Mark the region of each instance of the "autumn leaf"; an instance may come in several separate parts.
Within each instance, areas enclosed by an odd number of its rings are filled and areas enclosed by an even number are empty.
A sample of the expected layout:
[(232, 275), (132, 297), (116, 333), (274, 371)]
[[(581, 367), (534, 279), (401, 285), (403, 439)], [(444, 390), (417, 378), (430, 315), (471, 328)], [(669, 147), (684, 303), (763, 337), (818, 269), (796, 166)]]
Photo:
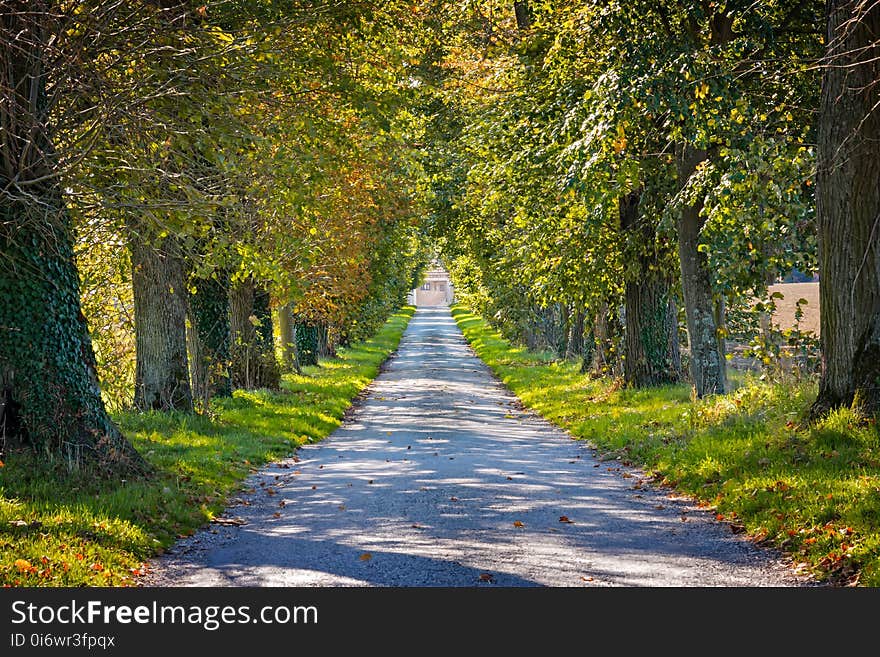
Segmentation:
[(493, 580), (493, 575), (489, 573), (481, 573), (479, 576), (479, 580), (485, 582), (492, 582)]
[(567, 516), (564, 515), (559, 517), (559, 522), (564, 523), (573, 524), (574, 521), (570, 520)]
[(359, 560), (364, 561), (368, 561), (372, 559), (372, 554), (368, 553), (364, 553), (359, 556)]
[(30, 562), (24, 559), (16, 559), (13, 565), (20, 571), (25, 572), (30, 571), (33, 567)]
[(277, 512), (273, 513), (273, 515), (274, 518), (279, 518), (281, 517), (281, 513), (280, 512)]
[(98, 572), (104, 570), (104, 566), (102, 564), (95, 562), (97, 563), (93, 563), (88, 567), (92, 570)]
[(514, 521), (513, 524), (516, 527), (520, 527), (518, 528), (524, 527), (524, 524), (520, 521), (516, 520), (518, 521)]

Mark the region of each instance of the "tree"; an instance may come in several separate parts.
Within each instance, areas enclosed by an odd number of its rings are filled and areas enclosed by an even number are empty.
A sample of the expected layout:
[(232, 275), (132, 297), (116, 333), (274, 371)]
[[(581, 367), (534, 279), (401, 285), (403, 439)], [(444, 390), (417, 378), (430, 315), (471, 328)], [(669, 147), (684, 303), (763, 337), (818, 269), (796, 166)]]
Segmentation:
[(880, 80), (876, 63), (880, 57), (880, 3), (856, 0), (830, 0), (827, 5), (826, 50), (820, 111), (817, 174), (817, 218), (819, 241), (822, 371), (819, 394), (813, 409), (816, 416), (834, 407), (851, 404), (863, 412), (876, 414), (880, 409), (880, 157), (877, 145), (880, 140)]
[(73, 226), (64, 195), (61, 175), (67, 162), (79, 154), (76, 141), (71, 142), (71, 132), (99, 116), (94, 99), (101, 98), (101, 66), (94, 66), (94, 58), (108, 54), (110, 48), (100, 28), (116, 33), (121, 13), (114, 3), (92, 3), (73, 12), (52, 2), (6, 0), (0, 14), (0, 132), (0, 299), (0, 368), (4, 397), (15, 404), (20, 422), (8, 440), (31, 443), (37, 452), (61, 458), (69, 467), (92, 466), (114, 474), (146, 469), (146, 465), (107, 415), (98, 385), (94, 355), (85, 319), (81, 312), (79, 279), (73, 256)]

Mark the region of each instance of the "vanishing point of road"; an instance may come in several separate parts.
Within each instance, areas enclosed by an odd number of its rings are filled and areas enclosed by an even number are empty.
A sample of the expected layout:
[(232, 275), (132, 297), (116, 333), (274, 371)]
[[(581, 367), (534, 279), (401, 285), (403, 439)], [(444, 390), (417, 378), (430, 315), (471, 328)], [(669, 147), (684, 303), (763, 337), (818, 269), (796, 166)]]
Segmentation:
[(591, 447), (520, 407), (516, 399), (472, 353), (446, 307), (420, 307), (412, 319), (396, 352), (347, 421), (324, 441), (298, 449), (295, 456), (262, 469), (247, 482), (253, 490), (225, 513), (239, 524), (216, 524), (181, 541), (152, 564), (147, 584), (171, 586), (727, 586), (794, 586), (808, 582), (794, 575), (778, 554), (747, 541), (709, 513), (648, 483), (643, 473), (614, 461), (599, 461)]

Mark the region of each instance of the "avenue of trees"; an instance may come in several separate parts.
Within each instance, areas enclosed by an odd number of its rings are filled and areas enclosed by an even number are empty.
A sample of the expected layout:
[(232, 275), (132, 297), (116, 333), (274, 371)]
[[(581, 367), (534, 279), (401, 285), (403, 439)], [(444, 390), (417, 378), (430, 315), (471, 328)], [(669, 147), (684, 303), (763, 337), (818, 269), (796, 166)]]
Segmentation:
[(117, 473), (148, 468), (108, 415), (108, 407), (194, 412), (238, 388), (278, 388), (281, 375), (372, 333), (405, 298), (435, 248), (452, 273), (459, 296), (516, 342), (583, 359), (583, 372), (620, 375), (628, 386), (643, 387), (688, 380), (699, 397), (727, 391), (727, 340), (736, 332), (766, 350), (780, 337), (767, 327), (769, 284), (794, 271), (819, 273), (821, 281), (821, 368), (814, 416), (844, 404), (872, 414), (880, 408), (880, 5), (876, 0), (659, 0), (403, 1), (240, 0), (0, 0), (0, 449), (28, 443), (40, 454)]
[(526, 345), (584, 357), (584, 370), (621, 375), (627, 385), (638, 387), (688, 380), (699, 397), (728, 391), (728, 339), (734, 332), (766, 350), (783, 339), (766, 322), (774, 300), (767, 287), (793, 272), (818, 273), (821, 279), (821, 384), (813, 415), (850, 403), (871, 413), (879, 407), (878, 311), (880, 150), (877, 139), (880, 116), (878, 2), (725, 1), (595, 2), (557, 0), (549, 2), (482, 2), (434, 27), (437, 56), (434, 124), (429, 126), (430, 230), (441, 241), (460, 296), (513, 339)]
[[(394, 3), (351, 3), (148, 0), (2, 0), (0, 11), (0, 374), (4, 447), (28, 443), (39, 453), (63, 459), (73, 467), (91, 463), (113, 472), (146, 467), (108, 416), (107, 403), (147, 410), (192, 412), (237, 387), (278, 387), (281, 370), (310, 363), (347, 341), (367, 337), (403, 302), (426, 255), (419, 243), (414, 205), (417, 162), (411, 157), (403, 67), (409, 62), (402, 8)], [(282, 358), (276, 359), (273, 314), (281, 328)]]

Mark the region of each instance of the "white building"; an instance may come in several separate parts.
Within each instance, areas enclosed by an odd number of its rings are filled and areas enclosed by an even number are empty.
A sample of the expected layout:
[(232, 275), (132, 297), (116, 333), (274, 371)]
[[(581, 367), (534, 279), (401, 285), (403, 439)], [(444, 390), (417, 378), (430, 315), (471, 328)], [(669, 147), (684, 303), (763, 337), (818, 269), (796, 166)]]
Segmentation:
[(454, 298), (453, 286), (446, 271), (435, 261), (426, 273), (423, 284), (411, 293), (412, 302), (417, 306), (427, 306), (448, 305), (452, 303)]

